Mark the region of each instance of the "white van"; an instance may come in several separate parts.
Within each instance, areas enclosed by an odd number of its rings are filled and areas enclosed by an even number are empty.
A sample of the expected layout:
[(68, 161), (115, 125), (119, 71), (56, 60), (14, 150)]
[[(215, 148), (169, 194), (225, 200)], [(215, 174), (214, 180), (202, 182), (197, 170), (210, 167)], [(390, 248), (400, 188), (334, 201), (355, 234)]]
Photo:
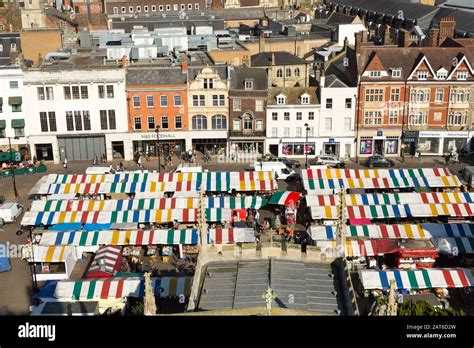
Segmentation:
[(18, 217), (22, 214), (23, 210), (23, 206), (19, 204), (15, 203), (5, 203), (1, 205), (0, 206), (0, 219), (3, 219), (5, 223), (11, 223), (15, 222)]
[[(192, 166), (185, 164), (179, 164), (174, 173), (199, 173), (203, 172), (203, 170), (201, 166)], [(204, 172), (207, 172), (207, 170), (204, 170)]]
[(284, 163), (280, 162), (255, 162), (254, 165), (255, 171), (269, 171), (273, 173), (277, 179), (285, 180), (291, 177), (297, 176), (294, 170), (287, 167)]
[(114, 174), (115, 172), (116, 171), (109, 167), (88, 167), (85, 173), (88, 174)]

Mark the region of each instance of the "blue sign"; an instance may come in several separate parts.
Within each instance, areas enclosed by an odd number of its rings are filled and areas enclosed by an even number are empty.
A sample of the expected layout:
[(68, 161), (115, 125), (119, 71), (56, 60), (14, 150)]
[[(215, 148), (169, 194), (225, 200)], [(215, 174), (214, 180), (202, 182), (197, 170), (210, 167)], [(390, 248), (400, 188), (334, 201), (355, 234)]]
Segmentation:
[(377, 136), (383, 136), (383, 131), (382, 130), (378, 130), (377, 132)]
[(329, 138), (329, 144), (334, 144), (335, 143), (335, 139), (333, 138)]

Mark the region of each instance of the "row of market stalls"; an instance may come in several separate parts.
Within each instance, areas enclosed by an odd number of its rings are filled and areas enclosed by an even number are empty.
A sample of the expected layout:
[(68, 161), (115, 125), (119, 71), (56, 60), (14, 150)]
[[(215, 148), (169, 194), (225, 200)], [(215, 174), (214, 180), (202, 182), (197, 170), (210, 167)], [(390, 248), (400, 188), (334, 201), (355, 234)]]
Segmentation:
[[(321, 249), (322, 255), (336, 257), (344, 254), (352, 270), (357, 270), (362, 290), (366, 296), (374, 290), (384, 293), (390, 286), (390, 280), (395, 278), (398, 291), (402, 293), (417, 294), (428, 291), (446, 294), (450, 288), (464, 288), (472, 286), (473, 275), (466, 268), (445, 268), (447, 264), (460, 266), (474, 256), (474, 225), (472, 221), (474, 214), (474, 194), (460, 191), (461, 181), (446, 168), (420, 168), (414, 169), (347, 170), (343, 169), (325, 169), (303, 170), (302, 175), (306, 202), (312, 221), (307, 231), (315, 244)], [(344, 233), (345, 239), (338, 238)], [(345, 245), (341, 245), (341, 240), (345, 240)]]

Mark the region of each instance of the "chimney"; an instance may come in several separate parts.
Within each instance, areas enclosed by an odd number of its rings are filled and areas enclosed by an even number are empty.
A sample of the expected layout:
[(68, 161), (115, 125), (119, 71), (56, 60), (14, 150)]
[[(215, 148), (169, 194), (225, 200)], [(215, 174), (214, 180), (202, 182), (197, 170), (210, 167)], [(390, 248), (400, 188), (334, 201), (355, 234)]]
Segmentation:
[(324, 70), (321, 69), (320, 78), (319, 83), (320, 87), (324, 87), (325, 85), (325, 74)]
[(127, 63), (127, 59), (126, 55), (123, 55), (121, 59), (121, 66), (127, 70), (128, 66)]
[(391, 36), (390, 29), (391, 29), (389, 25), (387, 25), (385, 26), (384, 35), (383, 44), (385, 45), (389, 45), (391, 42)]
[(259, 38), (259, 53), (261, 53), (265, 52), (265, 38), (263, 30), (261, 33), (260, 31)]
[(410, 45), (410, 32), (404, 29), (400, 29), (399, 34), (399, 47), (409, 47)]
[(363, 33), (362, 31), (360, 32), (355, 33), (355, 50), (357, 53), (360, 49), (363, 39)]
[(431, 28), (433, 29), (430, 29), (428, 34), (425, 40), (425, 42), (424, 46), (427, 47), (437, 47), (439, 43), (438, 42), (439, 33), (439, 29)]
[(444, 17), (440, 19), (439, 28), (439, 44), (442, 44), (445, 39), (448, 38), (453, 38), (454, 36), (455, 29), (456, 23), (454, 18), (450, 17)]
[(189, 64), (187, 60), (183, 60), (181, 63), (182, 74), (183, 73), (187, 73), (189, 68)]

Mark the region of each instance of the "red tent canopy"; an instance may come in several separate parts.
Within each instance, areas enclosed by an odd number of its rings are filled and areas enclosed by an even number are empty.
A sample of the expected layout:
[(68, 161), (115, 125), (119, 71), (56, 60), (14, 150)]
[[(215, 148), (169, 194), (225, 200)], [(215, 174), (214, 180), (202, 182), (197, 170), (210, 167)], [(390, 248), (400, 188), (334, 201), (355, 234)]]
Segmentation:
[(101, 246), (95, 255), (87, 274), (87, 278), (110, 278), (114, 276), (121, 268), (122, 262), (122, 247), (118, 246)]

